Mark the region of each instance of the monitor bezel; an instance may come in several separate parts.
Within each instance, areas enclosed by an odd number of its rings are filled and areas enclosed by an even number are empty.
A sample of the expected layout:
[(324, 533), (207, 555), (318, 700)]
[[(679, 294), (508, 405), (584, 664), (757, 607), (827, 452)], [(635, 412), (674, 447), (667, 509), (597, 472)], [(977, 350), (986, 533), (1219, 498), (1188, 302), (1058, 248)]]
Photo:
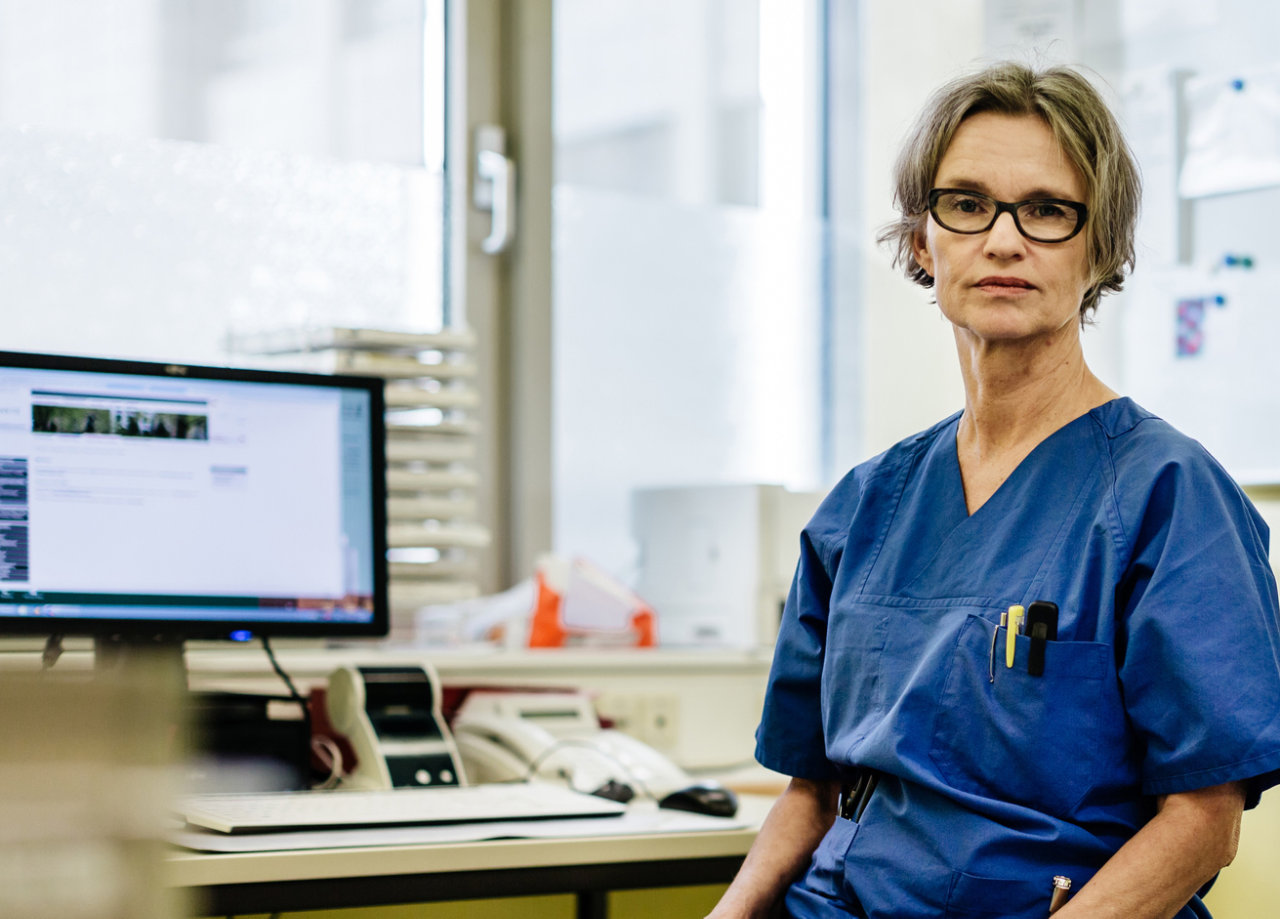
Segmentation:
[(0, 608), (0, 636), (50, 636), (163, 641), (244, 640), (248, 638), (281, 637), (342, 639), (387, 637), (390, 625), (388, 570), (384, 380), (379, 377), (242, 367), (163, 362), (49, 353), (0, 351), (0, 367), (57, 371), (118, 374), (337, 388), (366, 392), (370, 400), (370, 455), (372, 491), (373, 587), (372, 617), (367, 621), (282, 621), (248, 618), (236, 620), (152, 620), (85, 617), (25, 617), (8, 615)]

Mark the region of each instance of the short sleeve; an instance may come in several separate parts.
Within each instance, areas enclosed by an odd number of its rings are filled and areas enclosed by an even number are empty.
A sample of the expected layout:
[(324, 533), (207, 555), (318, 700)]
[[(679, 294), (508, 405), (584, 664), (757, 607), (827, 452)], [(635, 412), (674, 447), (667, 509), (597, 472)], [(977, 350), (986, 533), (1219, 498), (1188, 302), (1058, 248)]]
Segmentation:
[(761, 765), (785, 775), (813, 780), (838, 779), (838, 771), (826, 757), (821, 704), (821, 677), (833, 576), (808, 527), (801, 538), (801, 553), (783, 614), (767, 688), (762, 719), (756, 733), (756, 757)]
[(1143, 793), (1155, 795), (1183, 792), (1235, 781), (1248, 781), (1248, 806), (1253, 806), (1264, 789), (1280, 781), (1280, 631), (1275, 580), (1268, 560), (1268, 527), (1239, 488), (1209, 456), (1192, 443), (1175, 460), (1162, 462), (1153, 478), (1148, 466), (1147, 487), (1126, 495), (1123, 480), (1118, 483), (1118, 504), (1124, 530), (1132, 541), (1128, 573), (1118, 588), (1117, 605), (1122, 614), (1117, 644), (1120, 677), (1127, 713), (1145, 748), (1141, 753)]

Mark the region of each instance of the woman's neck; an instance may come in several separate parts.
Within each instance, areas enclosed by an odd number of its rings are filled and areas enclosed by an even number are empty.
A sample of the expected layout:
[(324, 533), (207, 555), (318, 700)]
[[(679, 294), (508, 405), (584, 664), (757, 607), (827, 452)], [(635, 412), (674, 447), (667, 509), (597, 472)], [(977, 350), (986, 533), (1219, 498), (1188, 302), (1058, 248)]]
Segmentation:
[(989, 499), (1019, 464), (1043, 440), (1074, 419), (1118, 396), (1088, 369), (1076, 332), (1061, 342), (1002, 343), (974, 342), (958, 330), (957, 338), (967, 402), (958, 427), (956, 449), (969, 513), (973, 513)]
[(1030, 443), (1030, 448), (1067, 423), (1118, 395), (1092, 374), (1084, 358), (1077, 331), (1054, 340), (1010, 343), (970, 341), (957, 331), (957, 339), (966, 398), (960, 430), (961, 439), (977, 449), (976, 457), (999, 452)]

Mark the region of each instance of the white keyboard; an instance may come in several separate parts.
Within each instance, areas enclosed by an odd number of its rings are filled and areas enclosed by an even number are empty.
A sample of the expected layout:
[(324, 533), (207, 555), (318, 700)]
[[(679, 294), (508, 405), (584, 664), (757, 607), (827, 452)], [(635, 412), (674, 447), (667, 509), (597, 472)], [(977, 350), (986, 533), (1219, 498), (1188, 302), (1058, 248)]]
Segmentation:
[(187, 798), (177, 810), (191, 827), (231, 834), (433, 825), (522, 820), (620, 816), (626, 809), (619, 803), (554, 785), (540, 784), (493, 784), (463, 787), (407, 788), (373, 791), (309, 791), (248, 794), (212, 794)]

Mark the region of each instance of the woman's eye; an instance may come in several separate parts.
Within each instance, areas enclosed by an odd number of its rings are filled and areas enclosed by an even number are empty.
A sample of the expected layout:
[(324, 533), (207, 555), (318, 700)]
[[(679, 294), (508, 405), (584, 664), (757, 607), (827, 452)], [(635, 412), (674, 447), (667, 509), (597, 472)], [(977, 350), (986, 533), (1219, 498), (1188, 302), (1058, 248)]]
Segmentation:
[(1046, 219), (1058, 219), (1066, 216), (1066, 210), (1060, 205), (1050, 202), (1041, 202), (1033, 204), (1032, 215), (1037, 218)]
[(978, 213), (985, 209), (981, 200), (970, 198), (966, 199), (959, 199), (954, 202), (954, 208), (961, 212), (969, 214)]

